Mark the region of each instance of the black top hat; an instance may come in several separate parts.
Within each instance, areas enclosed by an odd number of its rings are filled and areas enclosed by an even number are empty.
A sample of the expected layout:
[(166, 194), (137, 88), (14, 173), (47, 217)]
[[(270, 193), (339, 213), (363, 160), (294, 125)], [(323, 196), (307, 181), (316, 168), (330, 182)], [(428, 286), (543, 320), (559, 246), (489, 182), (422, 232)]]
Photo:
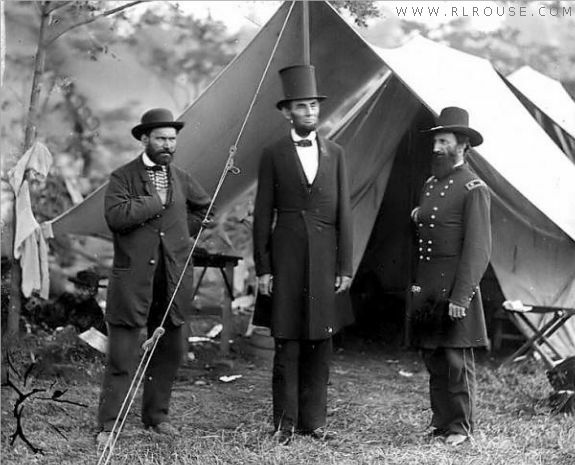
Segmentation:
[(134, 137), (139, 140), (145, 131), (161, 127), (173, 127), (178, 131), (184, 126), (184, 122), (174, 121), (173, 115), (169, 110), (161, 108), (155, 108), (146, 112), (142, 115), (140, 124), (134, 127), (131, 132)]
[(469, 116), (467, 111), (458, 107), (445, 107), (441, 112), (437, 120), (437, 124), (438, 125), (422, 132), (429, 133), (445, 132), (460, 133), (469, 137), (470, 145), (473, 146), (479, 146), (483, 141), (483, 137), (479, 132), (469, 127)]
[(311, 65), (295, 65), (290, 67), (282, 68), (279, 72), (282, 83), (284, 95), (284, 99), (280, 100), (276, 105), (279, 110), (284, 104), (290, 101), (305, 99), (315, 99), (322, 100), (327, 97), (318, 95), (315, 74), (315, 68)]
[(89, 288), (102, 288), (106, 286), (100, 285), (99, 282), (103, 278), (93, 271), (89, 270), (82, 270), (77, 273), (75, 277), (73, 277), (67, 279), (77, 285)]

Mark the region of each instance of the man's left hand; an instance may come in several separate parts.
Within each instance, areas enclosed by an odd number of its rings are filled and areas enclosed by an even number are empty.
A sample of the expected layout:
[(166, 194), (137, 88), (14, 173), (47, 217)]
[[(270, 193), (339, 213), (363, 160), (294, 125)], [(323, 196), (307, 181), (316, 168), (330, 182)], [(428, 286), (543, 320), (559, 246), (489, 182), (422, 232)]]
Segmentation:
[(449, 308), (448, 312), (449, 316), (453, 319), (461, 319), (465, 317), (466, 315), (466, 308), (452, 303), (450, 301), (449, 306)]
[(344, 292), (350, 288), (351, 284), (351, 277), (347, 276), (337, 276), (336, 279), (335, 283), (336, 293), (338, 294)]

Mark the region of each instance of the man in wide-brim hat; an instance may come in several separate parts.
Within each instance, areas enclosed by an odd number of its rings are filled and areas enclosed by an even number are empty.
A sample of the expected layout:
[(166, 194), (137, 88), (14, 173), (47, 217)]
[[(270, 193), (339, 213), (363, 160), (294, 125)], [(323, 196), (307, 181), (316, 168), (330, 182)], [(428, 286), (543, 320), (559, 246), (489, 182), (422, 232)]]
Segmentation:
[(254, 323), (270, 327), (275, 341), (275, 354), (273, 370), (273, 415), (275, 438), (281, 444), (289, 443), (294, 432), (325, 440), (332, 436), (326, 429), (327, 386), (331, 353), (331, 337), (353, 319), (347, 296), (352, 274), (352, 238), (351, 211), (344, 154), (342, 148), (317, 134), (320, 104), (325, 97), (317, 92), (314, 67), (310, 65), (295, 65), (279, 71), (285, 96), (276, 105), (291, 126), (289, 132), (264, 150), (261, 158), (254, 212), (254, 256), (259, 292), (254, 318)]
[(488, 342), (479, 284), (489, 262), (491, 250), (490, 195), (488, 187), (472, 170), (466, 162), (466, 156), (469, 149), (482, 143), (483, 139), (480, 133), (469, 126), (469, 116), (465, 110), (457, 107), (447, 107), (442, 110), (435, 126), (424, 132), (433, 137), (433, 147), (431, 169), (433, 175), (425, 182), (419, 204), (411, 214), (417, 228), (417, 249), (418, 261), (412, 293), (412, 331), (415, 345), (420, 348), (430, 376), (430, 396), (433, 415), (431, 436), (445, 438), (446, 444), (457, 445), (464, 443), (473, 432), (475, 417), (475, 371), (474, 348), (486, 346)]
[(192, 267), (185, 268), (185, 264), (191, 245), (190, 237), (198, 233), (211, 199), (196, 180), (188, 173), (172, 164), (175, 155), (177, 134), (185, 123), (175, 120), (168, 109), (156, 108), (144, 113), (139, 124), (132, 129), (132, 135), (142, 143), (143, 151), (136, 158), (112, 173), (105, 193), (105, 218), (114, 238), (114, 259), (108, 287), (106, 313), (109, 332), (108, 360), (101, 391), (98, 422), (102, 431), (97, 438), (99, 444), (105, 444), (109, 439), (111, 431), (131, 382), (140, 352), (139, 337), (142, 328), (146, 328), (150, 337), (161, 321), (180, 277), (184, 273), (184, 278), (171, 306), (164, 325), (165, 333), (160, 339), (145, 375), (141, 417), (145, 427), (161, 434), (175, 434), (175, 430), (167, 419), (173, 381), (185, 350), (183, 331), (184, 316), (192, 301)]

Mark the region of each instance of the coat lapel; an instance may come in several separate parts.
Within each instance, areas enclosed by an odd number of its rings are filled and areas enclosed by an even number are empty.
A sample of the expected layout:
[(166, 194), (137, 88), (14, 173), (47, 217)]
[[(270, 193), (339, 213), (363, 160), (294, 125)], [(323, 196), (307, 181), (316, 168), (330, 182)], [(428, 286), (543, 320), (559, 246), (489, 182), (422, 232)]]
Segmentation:
[(329, 153), (325, 139), (318, 134), (317, 138), (318, 146), (319, 157), (318, 164), (318, 169), (313, 185), (321, 183), (321, 179), (325, 172), (327, 163), (329, 159)]
[(144, 191), (147, 195), (152, 195), (152, 192), (155, 190), (152, 182), (146, 170), (145, 166), (143, 162), (140, 154), (134, 161), (131, 168), (133, 169), (134, 173), (138, 176), (142, 183)]
[(308, 188), (308, 185), (302, 165), (292, 140), (290, 136), (287, 136), (283, 144), (282, 151), (284, 157), (286, 161), (286, 167), (288, 171), (292, 173), (292, 176), (299, 179), (299, 182), (302, 188), (307, 192)]

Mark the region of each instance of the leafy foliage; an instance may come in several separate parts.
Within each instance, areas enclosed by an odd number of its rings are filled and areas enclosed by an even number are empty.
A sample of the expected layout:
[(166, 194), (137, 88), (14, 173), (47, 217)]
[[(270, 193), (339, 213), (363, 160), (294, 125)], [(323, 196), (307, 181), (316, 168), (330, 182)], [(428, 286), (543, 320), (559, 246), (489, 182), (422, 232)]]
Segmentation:
[(348, 10), (354, 19), (354, 21), (358, 26), (367, 27), (367, 20), (371, 18), (376, 18), (380, 16), (380, 9), (376, 6), (374, 1), (361, 1), (361, 2), (349, 0), (334, 0), (330, 2), (339, 13), (344, 9)]

